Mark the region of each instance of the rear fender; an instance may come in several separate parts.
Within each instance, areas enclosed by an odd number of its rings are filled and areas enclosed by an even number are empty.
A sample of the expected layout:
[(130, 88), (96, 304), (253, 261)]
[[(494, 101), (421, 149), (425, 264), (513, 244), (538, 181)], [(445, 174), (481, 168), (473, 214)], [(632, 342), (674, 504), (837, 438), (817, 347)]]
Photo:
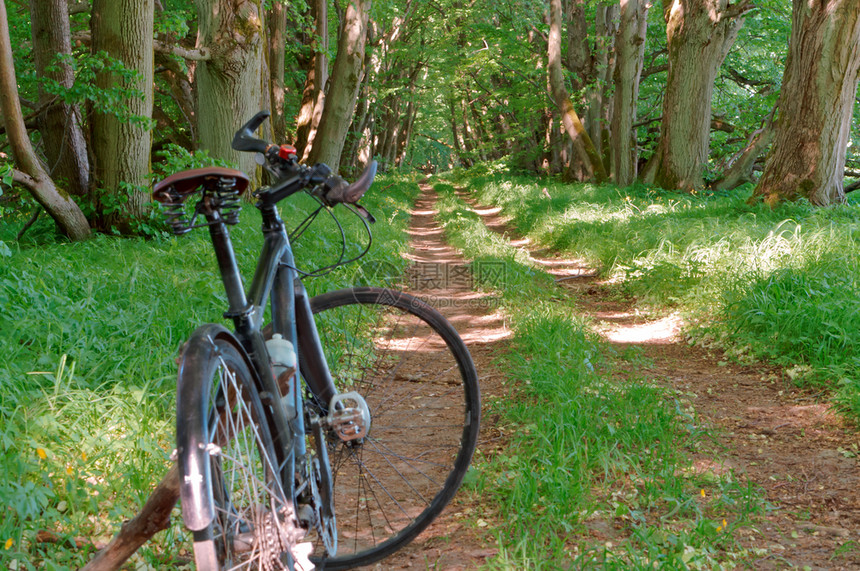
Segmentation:
[(218, 357), (219, 349), (214, 343), (214, 339), (223, 339), (232, 344), (249, 365), (250, 370), (254, 370), (246, 353), (234, 335), (221, 325), (207, 324), (198, 328), (184, 346), (180, 357), (177, 384), (177, 458), (180, 476), (180, 496), (182, 504), (182, 516), (185, 524), (192, 532), (206, 529), (215, 517), (210, 460), (210, 451), (208, 447), (208, 418), (211, 386), (209, 375), (199, 373), (210, 366), (213, 360)]

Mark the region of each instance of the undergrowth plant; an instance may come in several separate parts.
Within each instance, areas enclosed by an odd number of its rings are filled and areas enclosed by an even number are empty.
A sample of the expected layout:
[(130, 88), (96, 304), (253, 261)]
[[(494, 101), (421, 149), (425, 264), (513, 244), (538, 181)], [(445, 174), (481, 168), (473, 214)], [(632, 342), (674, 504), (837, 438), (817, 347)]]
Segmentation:
[[(0, 532), (0, 569), (79, 569), (92, 555), (87, 543), (110, 540), (123, 520), (133, 517), (167, 469), (174, 439), (176, 359), (181, 344), (197, 326), (209, 322), (230, 323), (221, 316), (226, 303), (206, 229), (178, 237), (156, 237), (150, 240), (98, 236), (84, 243), (49, 243), (46, 233), (37, 247), (14, 242), (14, 231), (8, 231), (10, 252), (0, 267), (0, 381)], [(373, 248), (361, 262), (306, 282), (312, 293), (373, 279), (379, 265), (402, 273), (407, 242), (408, 208), (418, 188), (412, 181), (380, 178), (363, 202), (376, 217)], [(294, 250), (303, 270), (311, 270), (332, 264), (341, 257), (340, 231), (325, 211), (297, 242)], [(259, 213), (247, 203), (231, 233), (243, 272), (249, 276), (262, 244)], [(176, 554), (177, 538), (185, 532), (178, 525), (147, 544), (135, 557), (145, 568), (164, 568)], [(338, 208), (348, 240), (347, 259), (361, 252), (366, 242), (362, 225)], [(296, 224), (316, 205), (303, 195), (284, 202), (281, 214), (288, 226)]]
[[(685, 395), (659, 386), (635, 371), (641, 366), (635, 354), (619, 356), (601, 345), (578, 315), (574, 300), (558, 293), (552, 277), (530, 264), (525, 254), (494, 233), (454, 195), (452, 186), (438, 183), (440, 214), (448, 239), (472, 261), (479, 281), (484, 263), (504, 264), (504, 279), (483, 284), (494, 288), (513, 333), (512, 346), (498, 359), (508, 378), (517, 380), (493, 406), (503, 418), (502, 424), (512, 440), (505, 453), (482, 465), (473, 485), (480, 497), (492, 497), (507, 524), (498, 534), (500, 554), (488, 567), (503, 569), (633, 568), (712, 569), (746, 556), (732, 534), (764, 508), (758, 492), (737, 481), (732, 475), (693, 471), (691, 458), (705, 436)], [(605, 537), (598, 542), (589, 538), (592, 530)], [(624, 378), (613, 378), (612, 370), (625, 370)]]
[(476, 177), (470, 172), (454, 173), (451, 178), (484, 204), (499, 206), (511, 225), (538, 244), (583, 258), (605, 277), (617, 280), (624, 292), (641, 304), (684, 312), (694, 325), (690, 335), (704, 344), (718, 346), (739, 360), (766, 359), (784, 366), (796, 384), (830, 390), (835, 402), (855, 421), (860, 418), (860, 328), (856, 327), (860, 292), (857, 280), (860, 251), (860, 207), (853, 203), (821, 210), (803, 202), (785, 204), (773, 209), (762, 204), (748, 205), (749, 189), (693, 195), (635, 185), (626, 189), (610, 185), (566, 184), (552, 180), (509, 176), (483, 166)]

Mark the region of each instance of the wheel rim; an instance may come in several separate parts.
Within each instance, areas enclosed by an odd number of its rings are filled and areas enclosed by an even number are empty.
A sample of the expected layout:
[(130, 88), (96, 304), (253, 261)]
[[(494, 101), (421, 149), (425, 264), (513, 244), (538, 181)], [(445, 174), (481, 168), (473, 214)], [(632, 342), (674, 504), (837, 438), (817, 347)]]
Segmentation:
[(248, 379), (239, 379), (232, 365), (220, 357), (214, 376), (210, 407), (209, 442), (214, 444), (211, 451), (211, 468), (216, 517), (212, 525), (214, 544), (223, 569), (283, 569), (282, 555), (295, 541), (294, 527), (290, 525), (293, 515), (292, 509), (277, 478), (273, 477), (271, 467), (277, 464), (267, 431), (259, 424), (264, 412), (255, 391), (248, 389)]
[(476, 438), (478, 409), (476, 381), (470, 358), (456, 334), (435, 322), (443, 318), (428, 308), (433, 315), (415, 315), (415, 298), (392, 298), (392, 291), (348, 291), (329, 304), (317, 304), (317, 325), (338, 392), (357, 391), (365, 398), (371, 410), (372, 422), (368, 436), (361, 444), (331, 441), (329, 454), (335, 483), (335, 504), (338, 526), (338, 554), (326, 562), (326, 568), (341, 568), (373, 562), (403, 546), (428, 525), (455, 493), (469, 462)]

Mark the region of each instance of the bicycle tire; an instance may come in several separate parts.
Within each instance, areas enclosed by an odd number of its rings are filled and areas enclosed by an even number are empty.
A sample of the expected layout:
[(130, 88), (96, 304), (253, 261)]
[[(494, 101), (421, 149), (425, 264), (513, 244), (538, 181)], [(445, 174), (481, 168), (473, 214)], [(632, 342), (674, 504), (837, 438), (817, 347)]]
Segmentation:
[[(195, 498), (182, 495), (183, 520), (193, 529), (195, 562), (198, 570), (263, 569), (294, 569), (290, 550), (295, 544), (292, 505), (276, 474), (279, 460), (271, 435), (269, 413), (263, 404), (244, 352), (233, 337), (219, 326), (204, 326), (196, 332), (184, 349), (180, 365), (177, 405), (177, 433), (180, 467), (180, 482), (203, 481), (204, 488)], [(207, 450), (208, 467), (196, 471), (181, 451), (191, 447), (196, 440), (194, 448)], [(195, 425), (195, 415), (206, 419), (200, 435), (187, 434)]]
[(403, 547), (425, 529), (450, 501), (461, 484), (476, 446), (480, 419), (480, 399), (477, 374), (471, 356), (456, 330), (437, 310), (409, 294), (382, 288), (357, 287), (327, 293), (310, 299), (321, 341), (338, 392), (358, 391), (368, 403), (372, 420), (368, 435), (361, 444), (345, 443), (330, 434), (329, 452), (334, 488), (339, 550), (334, 558), (314, 560), (321, 568), (335, 570), (370, 564)]

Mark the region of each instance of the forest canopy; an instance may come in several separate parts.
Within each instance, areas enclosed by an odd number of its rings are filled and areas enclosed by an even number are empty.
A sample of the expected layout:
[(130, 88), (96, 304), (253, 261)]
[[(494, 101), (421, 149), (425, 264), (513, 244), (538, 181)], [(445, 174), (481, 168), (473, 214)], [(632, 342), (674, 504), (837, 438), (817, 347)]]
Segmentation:
[(384, 170), (441, 170), (500, 160), (512, 171), (557, 176), (569, 181), (606, 180), (623, 187), (636, 182), (694, 193), (755, 185), (752, 199), (772, 204), (803, 199), (820, 206), (842, 202), (860, 176), (860, 159), (853, 150), (856, 84), (860, 59), (860, 5), (853, 1), (703, 0), (624, 1), (572, 0), (506, 0), (490, 3), (455, 0), (313, 0), (307, 3), (266, 0), (4, 1), (0, 35), (4, 127), (0, 139), (3, 216), (22, 226), (44, 209), (71, 239), (87, 237), (90, 229), (128, 233), (150, 233), (153, 223), (148, 190), (155, 178), (201, 164), (229, 164), (253, 174), (253, 157), (230, 149), (232, 132), (259, 109), (272, 110), (264, 138), (294, 145), (304, 163), (324, 162), (349, 175), (375, 157)]

